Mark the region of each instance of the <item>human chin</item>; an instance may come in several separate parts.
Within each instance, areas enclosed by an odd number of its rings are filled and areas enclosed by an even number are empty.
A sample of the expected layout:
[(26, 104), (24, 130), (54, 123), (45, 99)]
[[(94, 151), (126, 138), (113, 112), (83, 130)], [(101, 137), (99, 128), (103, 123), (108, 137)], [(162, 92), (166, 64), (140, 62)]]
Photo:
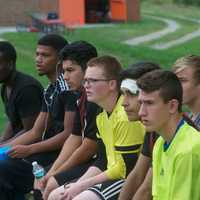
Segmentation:
[(40, 76), (44, 76), (46, 74), (44, 72), (40, 71), (38, 71), (38, 75)]
[(152, 126), (152, 125), (149, 121), (145, 120), (141, 120), (143, 124), (144, 125), (146, 130), (149, 131), (154, 131), (154, 126)]
[(88, 94), (87, 92), (87, 97), (88, 101), (95, 103), (97, 103), (96, 98), (90, 93)]
[(93, 96), (87, 96), (88, 101), (96, 103), (94, 99), (94, 98), (91, 97)]
[(135, 121), (139, 120), (139, 116), (138, 116), (134, 114), (127, 113), (128, 119), (130, 121)]

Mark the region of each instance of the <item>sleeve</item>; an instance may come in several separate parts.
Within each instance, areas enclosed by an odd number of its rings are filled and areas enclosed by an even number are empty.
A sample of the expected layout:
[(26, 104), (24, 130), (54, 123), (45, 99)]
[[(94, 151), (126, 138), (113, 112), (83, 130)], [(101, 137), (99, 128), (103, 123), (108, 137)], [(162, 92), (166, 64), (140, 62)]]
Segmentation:
[(147, 132), (145, 135), (144, 142), (141, 153), (145, 156), (150, 157), (148, 158), (152, 158), (153, 148), (156, 141), (159, 136), (156, 132)]
[(151, 133), (146, 133), (144, 138), (144, 142), (141, 153), (146, 156), (150, 158), (152, 157), (151, 147), (150, 142), (151, 137)]
[(105, 171), (107, 168), (107, 160), (105, 146), (101, 139), (98, 139), (97, 142), (98, 145), (97, 158), (93, 165), (94, 166), (95, 166), (101, 170), (101, 171)]
[(185, 155), (180, 155), (176, 158), (174, 166), (175, 166), (174, 173), (172, 177), (172, 183), (170, 186), (170, 191), (169, 200), (179, 199), (183, 200), (194, 199), (199, 199), (200, 197), (199, 191), (200, 177), (199, 168), (200, 160), (199, 155), (195, 155), (190, 152)]
[(16, 98), (16, 106), (21, 117), (24, 118), (40, 112), (42, 103), (42, 93), (40, 89), (38, 87), (34, 86), (26, 86), (28, 87), (24, 87), (19, 93)]
[(85, 123), (86, 121), (84, 132), (84, 137), (86, 137), (90, 139), (96, 140), (97, 139), (96, 134), (98, 131), (96, 123), (96, 118), (100, 111), (101, 111), (100, 107), (93, 103), (89, 102), (88, 102), (87, 106), (86, 115), (86, 119)]
[(111, 179), (113, 179), (126, 178), (129, 173), (135, 165), (143, 142), (144, 136), (144, 129), (143, 125), (139, 122), (135, 122), (134, 125), (128, 121), (122, 121), (117, 124), (117, 125), (114, 130), (115, 130), (116, 139), (115, 142), (115, 147), (114, 145), (115, 151), (116, 161), (113, 165), (109, 166), (107, 170), (106, 171), (107, 176)]
[(82, 136), (82, 128), (81, 123), (80, 114), (77, 108), (76, 112), (73, 126), (72, 133), (74, 135), (78, 136)]
[(41, 109), (40, 111), (43, 112), (48, 112), (48, 107), (45, 100), (44, 93), (43, 96)]

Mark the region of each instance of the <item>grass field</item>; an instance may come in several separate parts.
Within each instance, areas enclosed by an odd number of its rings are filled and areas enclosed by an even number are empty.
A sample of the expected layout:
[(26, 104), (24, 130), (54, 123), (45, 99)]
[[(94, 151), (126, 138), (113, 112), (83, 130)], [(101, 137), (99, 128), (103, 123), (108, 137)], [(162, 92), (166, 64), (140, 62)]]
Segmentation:
[[(182, 26), (176, 33), (172, 33), (158, 40), (157, 42), (169, 41), (173, 39), (176, 39), (184, 35), (197, 29), (199, 25), (193, 22), (179, 18), (184, 14), (185, 17), (200, 18), (200, 13), (198, 8), (192, 7), (177, 6), (169, 3), (162, 3), (156, 4), (149, 1), (144, 1), (141, 6), (141, 21), (137, 23), (115, 24), (112, 26), (85, 28), (77, 28), (73, 34), (66, 34), (65, 36), (69, 41), (84, 40), (91, 42), (96, 46), (100, 55), (107, 54), (113, 55), (119, 58), (123, 65), (125, 67), (131, 63), (141, 60), (150, 60), (158, 63), (165, 68), (169, 68), (178, 57), (188, 54), (199, 54), (199, 46), (197, 45), (200, 41), (200, 38), (194, 39), (182, 45), (178, 46), (162, 51), (153, 49), (149, 46), (152, 42), (145, 43), (138, 46), (129, 46), (121, 42), (133, 37), (139, 36), (163, 29), (166, 25), (159, 21), (149, 18), (148, 15), (163, 17), (175, 20)], [(41, 34), (36, 33), (6, 33), (2, 37), (12, 42), (16, 47), (18, 54), (17, 68), (36, 77), (46, 86), (48, 80), (44, 77), (39, 77), (36, 71), (34, 62), (36, 43)], [(2, 130), (6, 118), (3, 111), (2, 103), (0, 103), (0, 112), (2, 113), (0, 116), (0, 131)]]

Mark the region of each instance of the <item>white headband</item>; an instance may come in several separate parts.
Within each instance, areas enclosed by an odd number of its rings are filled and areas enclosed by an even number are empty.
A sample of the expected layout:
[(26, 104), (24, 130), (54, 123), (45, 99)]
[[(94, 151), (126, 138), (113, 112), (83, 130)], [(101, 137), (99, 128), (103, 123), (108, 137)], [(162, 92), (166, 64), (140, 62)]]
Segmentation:
[(124, 90), (128, 90), (133, 94), (137, 94), (139, 91), (139, 89), (137, 85), (135, 80), (131, 79), (126, 79), (122, 81), (121, 86), (122, 87), (120, 87), (122, 91)]

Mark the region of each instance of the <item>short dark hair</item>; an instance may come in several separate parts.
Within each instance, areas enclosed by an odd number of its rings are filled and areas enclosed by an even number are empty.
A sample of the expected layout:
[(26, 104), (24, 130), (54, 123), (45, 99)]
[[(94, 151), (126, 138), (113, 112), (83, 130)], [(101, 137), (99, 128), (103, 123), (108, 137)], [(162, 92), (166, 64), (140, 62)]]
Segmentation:
[(155, 70), (151, 72), (149, 72), (147, 73), (137, 80), (137, 84), (139, 88), (148, 93), (150, 93), (159, 90), (159, 93), (161, 97), (165, 103), (173, 99), (175, 99), (177, 100), (179, 104), (178, 107), (178, 111), (181, 112), (182, 102), (182, 98), (183, 92), (181, 84), (178, 78), (173, 72), (166, 70)]
[(129, 65), (127, 69), (122, 70), (122, 72), (120, 74), (120, 79), (121, 81), (125, 79), (130, 79), (128, 78), (136, 80), (140, 78), (143, 75), (148, 72), (155, 70), (161, 69), (161, 67), (157, 64), (152, 62), (146, 61), (142, 61)]
[(68, 44), (68, 41), (63, 37), (57, 34), (49, 34), (42, 36), (38, 41), (38, 45), (50, 46), (51, 47), (54, 49), (59, 53), (60, 50), (64, 48), (64, 46)]
[(60, 59), (62, 60), (66, 60), (68, 59), (74, 61), (79, 65), (80, 65), (83, 71), (85, 71), (87, 66), (87, 62), (92, 58), (97, 57), (97, 51), (95, 47), (91, 44), (85, 41), (77, 41), (72, 43), (68, 45), (67, 45), (61, 50), (60, 55)]
[(6, 41), (0, 41), (0, 52), (5, 60), (7, 61), (11, 61), (15, 64), (14, 65), (16, 64), (17, 54), (16, 56), (16, 51), (14, 47), (10, 42)]
[(117, 86), (119, 91), (120, 87), (120, 75), (122, 68), (122, 67), (119, 61), (115, 57), (108, 55), (104, 55), (106, 56), (95, 57), (97, 58), (92, 58), (87, 64), (88, 67), (96, 67), (96, 66), (103, 69), (104, 73), (104, 76), (108, 79), (113, 79), (117, 81)]

